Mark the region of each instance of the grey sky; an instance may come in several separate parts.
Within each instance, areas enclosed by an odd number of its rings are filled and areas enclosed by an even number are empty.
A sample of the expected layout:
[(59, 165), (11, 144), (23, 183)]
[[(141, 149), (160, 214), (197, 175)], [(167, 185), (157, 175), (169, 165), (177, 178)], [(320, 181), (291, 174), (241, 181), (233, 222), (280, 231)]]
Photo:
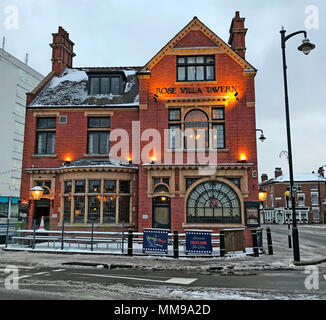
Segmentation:
[[(325, 1), (283, 0), (233, 0), (231, 5), (230, 1), (214, 0), (167, 0), (163, 1), (145, 0), (13, 0), (0, 0), (0, 37), (6, 36), (6, 50), (23, 61), (27, 51), (29, 55), (29, 65), (45, 75), (51, 70), (51, 49), (48, 44), (52, 41), (51, 34), (57, 31), (60, 24), (70, 33), (70, 37), (75, 44), (75, 53), (74, 66), (122, 66), (143, 65), (148, 61), (177, 33), (195, 16), (196, 16), (227, 43), (230, 24), (235, 12), (239, 10), (241, 16), (246, 18), (246, 26), (248, 30), (246, 41), (247, 48), (246, 59), (258, 69), (256, 80), (256, 116), (257, 128), (263, 129), (267, 139), (263, 144), (258, 140), (259, 177), (263, 172), (272, 177), (275, 167), (282, 167), (284, 173), (288, 171), (288, 165), (285, 157), (278, 157), (282, 149), (287, 151), (282, 67), (280, 41), (280, 30), (283, 24), (288, 33), (304, 29), (307, 16), (304, 9), (311, 4), (319, 8), (319, 25), (317, 29), (306, 29), (309, 39), (317, 45), (310, 55), (305, 56), (296, 49), (302, 40), (301, 34), (287, 41), (288, 76), (294, 171), (300, 173), (315, 171), (322, 165), (326, 164), (325, 138), (326, 134), (326, 119), (324, 91), (326, 87), (326, 52), (324, 19), (326, 6)], [(8, 29), (5, 24), (7, 16), (5, 9), (11, 5), (18, 6), (19, 22), (18, 29)]]

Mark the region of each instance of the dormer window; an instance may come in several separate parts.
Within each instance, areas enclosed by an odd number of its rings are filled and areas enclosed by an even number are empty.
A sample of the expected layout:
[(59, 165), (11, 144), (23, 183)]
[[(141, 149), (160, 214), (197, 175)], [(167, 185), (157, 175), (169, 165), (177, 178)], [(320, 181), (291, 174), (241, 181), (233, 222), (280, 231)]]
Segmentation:
[(123, 79), (122, 75), (118, 74), (105, 74), (101, 75), (89, 75), (89, 94), (92, 95), (108, 95), (110, 94), (115, 95), (121, 95), (123, 87)]

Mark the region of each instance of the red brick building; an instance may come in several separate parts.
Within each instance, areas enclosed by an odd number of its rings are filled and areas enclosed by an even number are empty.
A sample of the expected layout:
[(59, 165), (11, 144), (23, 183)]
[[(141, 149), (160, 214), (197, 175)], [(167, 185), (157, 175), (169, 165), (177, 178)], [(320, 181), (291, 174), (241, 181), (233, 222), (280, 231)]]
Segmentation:
[[(294, 174), (294, 185), (296, 193), (296, 215), (298, 223), (325, 223), (325, 216), (326, 212), (325, 208), (326, 200), (326, 180), (324, 176), (324, 171), (321, 167), (317, 173), (312, 173)], [(268, 175), (264, 174), (261, 176), (262, 181), (260, 184), (261, 189), (267, 192), (266, 200), (263, 205), (264, 208), (262, 222), (271, 223), (283, 224), (288, 222), (292, 223), (292, 208), (291, 200), (285, 196), (285, 192), (290, 190), (290, 182), (288, 174), (283, 174), (281, 168), (275, 168), (275, 178), (268, 179)]]
[[(64, 220), (67, 227), (78, 228), (88, 228), (91, 221), (95, 221), (97, 229), (115, 230), (123, 220), (126, 226), (139, 230), (150, 227), (166, 228), (171, 230), (237, 228), (259, 224), (254, 78), (257, 70), (245, 60), (245, 38), (247, 30), (244, 26), (244, 20), (237, 11), (231, 23), (228, 45), (195, 17), (144, 66), (138, 67), (73, 68), (74, 44), (65, 30), (60, 27), (58, 33), (53, 34), (52, 72), (45, 79), (28, 97), (26, 119), (21, 196), (22, 202), (31, 202), (28, 212), (28, 223), (31, 228), (34, 219), (46, 216), (50, 228), (58, 228)], [(46, 191), (40, 201), (31, 201), (30, 189), (38, 184)], [(245, 232), (248, 245), (250, 241), (250, 231)]]

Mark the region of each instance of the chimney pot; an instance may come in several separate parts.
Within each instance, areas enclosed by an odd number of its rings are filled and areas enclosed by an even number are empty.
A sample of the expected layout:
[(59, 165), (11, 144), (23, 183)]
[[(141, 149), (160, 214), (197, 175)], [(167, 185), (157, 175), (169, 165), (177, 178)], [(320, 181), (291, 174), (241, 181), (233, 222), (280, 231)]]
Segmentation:
[(268, 180), (268, 175), (266, 174), (262, 174), (261, 177), (261, 181), (263, 182)]
[(282, 175), (283, 173), (282, 174), (282, 169), (280, 168), (275, 168), (275, 173), (274, 171), (275, 175), (275, 179), (276, 178)]

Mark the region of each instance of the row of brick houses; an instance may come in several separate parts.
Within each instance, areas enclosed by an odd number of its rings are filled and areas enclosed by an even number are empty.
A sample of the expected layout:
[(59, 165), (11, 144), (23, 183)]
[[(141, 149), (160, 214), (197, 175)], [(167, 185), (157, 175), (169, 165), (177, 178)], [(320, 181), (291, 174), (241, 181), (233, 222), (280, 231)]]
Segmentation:
[[(322, 166), (317, 173), (311, 172), (313, 173), (294, 174), (294, 183), (296, 198), (296, 215), (298, 223), (325, 223), (326, 219), (326, 180)], [(261, 211), (261, 221), (267, 223), (278, 223), (276, 224), (292, 223), (291, 199), (287, 198), (285, 192), (290, 190), (290, 182), (288, 174), (283, 174), (281, 168), (275, 168), (275, 177), (270, 179), (269, 180), (267, 174), (262, 174), (260, 186), (261, 190), (267, 192), (266, 200), (263, 204), (263, 211)]]
[[(229, 42), (225, 42), (195, 17), (144, 66), (136, 67), (73, 67), (74, 45), (66, 31), (61, 27), (53, 36), (52, 70), (42, 83), (32, 92), (28, 94), (21, 194), (21, 200), (28, 214), (28, 225), (44, 216), (50, 229), (59, 228), (64, 220), (66, 227), (87, 229), (93, 221), (98, 230), (120, 230), (122, 221), (129, 228), (140, 231), (145, 228), (188, 229), (208, 229), (216, 231), (222, 228), (245, 228), (245, 241), (248, 246), (251, 240), (249, 227), (259, 225), (259, 217), (254, 80), (257, 71), (245, 58), (245, 38), (247, 30), (244, 26), (244, 20), (237, 11), (231, 23)], [(32, 202), (30, 188), (40, 185), (45, 191), (41, 200)]]

